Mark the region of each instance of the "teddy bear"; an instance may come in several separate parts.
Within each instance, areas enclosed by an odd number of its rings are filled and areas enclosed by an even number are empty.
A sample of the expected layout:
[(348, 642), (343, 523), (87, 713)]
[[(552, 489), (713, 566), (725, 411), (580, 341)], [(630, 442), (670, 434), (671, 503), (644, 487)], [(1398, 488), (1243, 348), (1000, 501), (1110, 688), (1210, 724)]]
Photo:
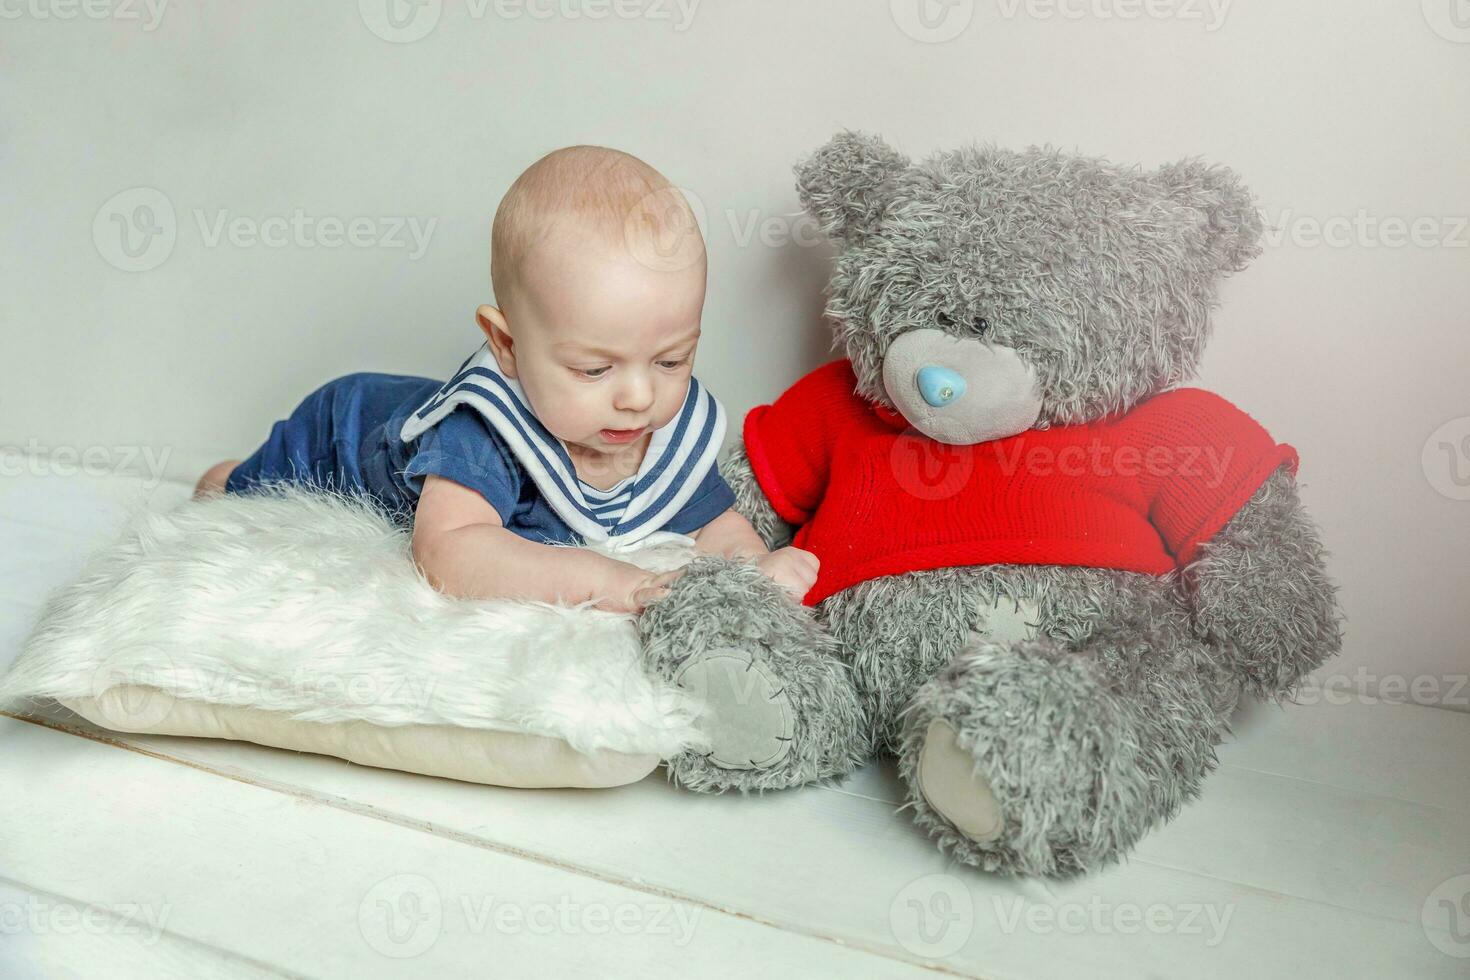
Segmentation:
[(1191, 158), (1150, 171), (1044, 147), (1020, 151), (976, 144), (913, 162), (876, 136), (844, 130), (795, 167), (800, 203), (837, 247), (826, 305), (840, 355), (746, 417), (741, 438), (720, 464), (744, 514), (771, 548), (795, 544), (821, 559), (816, 585), (799, 603), (740, 561), (698, 558), (640, 621), (648, 666), (704, 697), (710, 748), (668, 760), (670, 778), (698, 792), (758, 792), (839, 778), (879, 754), (894, 756), (916, 821), (945, 852), (986, 872), (1066, 878), (1106, 867), (1199, 794), (1241, 698), (1290, 699), (1306, 675), (1340, 649), (1342, 622), (1319, 534), (1297, 494), (1298, 454), (1225, 398), (1190, 386), (1208, 339), (1219, 283), (1260, 253), (1261, 220), (1250, 194), (1232, 171)]

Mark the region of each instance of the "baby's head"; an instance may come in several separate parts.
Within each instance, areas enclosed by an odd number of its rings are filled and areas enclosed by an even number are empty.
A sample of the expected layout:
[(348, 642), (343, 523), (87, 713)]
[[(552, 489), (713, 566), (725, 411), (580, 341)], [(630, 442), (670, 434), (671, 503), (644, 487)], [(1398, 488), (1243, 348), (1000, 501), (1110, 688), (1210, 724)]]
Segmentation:
[(493, 226), (491, 270), (496, 306), (480, 306), (476, 316), (504, 373), (518, 380), (539, 420), (551, 433), (569, 445), (598, 454), (617, 452), (672, 420), (686, 399), (700, 327), (706, 276), (704, 243), (694, 215), (680, 192), (652, 167), (629, 154), (599, 146), (572, 146), (547, 154), (519, 176), (498, 207)]

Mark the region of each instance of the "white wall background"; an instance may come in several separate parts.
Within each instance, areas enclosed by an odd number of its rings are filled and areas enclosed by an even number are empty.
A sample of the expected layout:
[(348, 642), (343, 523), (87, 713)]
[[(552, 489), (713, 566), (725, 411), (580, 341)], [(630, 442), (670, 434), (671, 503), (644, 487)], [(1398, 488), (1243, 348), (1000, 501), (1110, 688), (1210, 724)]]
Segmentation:
[[(1255, 265), (1229, 283), (1201, 383), (1225, 394), (1301, 450), (1305, 499), (1323, 526), (1350, 619), (1347, 651), (1320, 676), (1371, 691), (1386, 676), (1419, 687), (1386, 693), (1465, 708), (1470, 619), (1470, 142), (1470, 7), (1456, 0), (927, 0), (933, 31), (916, 15), (917, 0), (584, 0), (394, 0), (408, 26), (389, 27), (383, 1), (208, 3), (125, 0), (0, 0), (0, 355), (0, 444), (36, 453), (69, 449), (122, 463), (139, 446), (179, 474), (246, 452), (315, 384), (356, 369), (444, 376), (479, 342), (470, 311), (488, 298), (488, 230), (497, 201), (516, 173), (544, 151), (573, 142), (606, 143), (642, 155), (705, 203), (712, 266), (699, 371), (737, 417), (828, 356), (820, 310), (828, 251), (804, 243), (789, 167), (841, 126), (875, 130), (915, 156), (979, 138), (1016, 146), (1047, 142), (1150, 166), (1197, 153), (1244, 174), (1282, 233)], [(323, 245), (335, 232), (317, 221), (359, 218), (375, 241), (397, 217), (433, 224), (427, 248)], [(312, 247), (209, 238), (217, 221), (288, 219), (300, 212)], [(132, 239), (140, 254), (122, 253), (118, 222), (143, 218), (175, 234)]]

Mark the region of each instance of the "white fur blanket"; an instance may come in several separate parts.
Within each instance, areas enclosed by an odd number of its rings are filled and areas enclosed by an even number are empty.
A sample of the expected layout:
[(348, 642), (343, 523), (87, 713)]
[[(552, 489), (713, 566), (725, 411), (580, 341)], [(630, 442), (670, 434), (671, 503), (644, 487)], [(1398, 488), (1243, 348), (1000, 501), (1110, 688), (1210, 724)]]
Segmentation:
[[(0, 703), (14, 707), (29, 699), (95, 697), (116, 684), (146, 684), (179, 698), (285, 712), (302, 722), (360, 721), (382, 726), (432, 724), (520, 732), (563, 739), (582, 753), (605, 749), (670, 757), (703, 741), (692, 724), (702, 707), (696, 698), (644, 671), (633, 617), (591, 609), (528, 602), (463, 600), (444, 596), (428, 584), (411, 559), (410, 535), (362, 499), (281, 485), (263, 493), (190, 501), (167, 513), (136, 513), (118, 540), (92, 555), (79, 580), (52, 593), (20, 658), (0, 683)], [(618, 557), (657, 571), (676, 567), (690, 559), (690, 538), (658, 533)]]

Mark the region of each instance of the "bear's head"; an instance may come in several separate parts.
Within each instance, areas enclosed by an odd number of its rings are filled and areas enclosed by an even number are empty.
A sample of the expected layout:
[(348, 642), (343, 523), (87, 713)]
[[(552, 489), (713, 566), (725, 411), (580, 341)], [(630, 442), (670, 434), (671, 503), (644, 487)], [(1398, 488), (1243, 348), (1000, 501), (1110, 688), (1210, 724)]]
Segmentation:
[(1222, 276), (1241, 269), (1260, 252), (1261, 219), (1249, 193), (1230, 170), (1189, 159), (1148, 172), (1040, 147), (1019, 152), (981, 145), (940, 153), (916, 165), (875, 136), (843, 131), (795, 169), (801, 203), (840, 248), (826, 309), (857, 375), (859, 395), (900, 412), (917, 430), (945, 443), (972, 445), (1032, 428), (1088, 422), (1121, 411), (1193, 377), (1210, 331), (1209, 315)]

